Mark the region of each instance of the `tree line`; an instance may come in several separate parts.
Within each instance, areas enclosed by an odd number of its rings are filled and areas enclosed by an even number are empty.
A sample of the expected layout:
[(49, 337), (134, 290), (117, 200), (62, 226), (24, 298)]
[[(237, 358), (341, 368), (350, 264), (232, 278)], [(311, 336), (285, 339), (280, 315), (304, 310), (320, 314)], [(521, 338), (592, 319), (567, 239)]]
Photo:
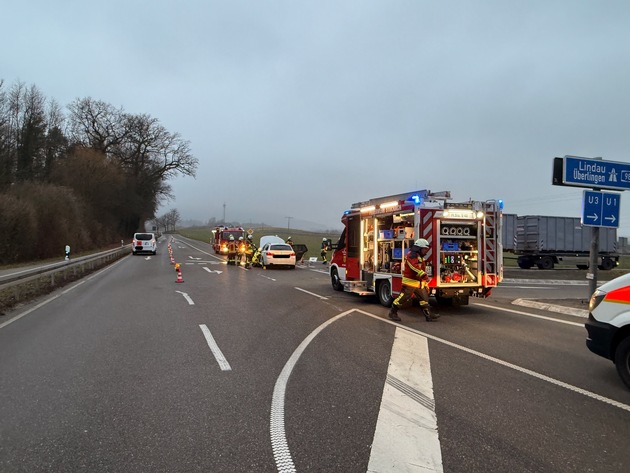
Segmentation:
[[(47, 99), (36, 86), (17, 82), (9, 87), (0, 79), (0, 264), (6, 264), (55, 257), (61, 254), (66, 244), (70, 244), (73, 253), (99, 248), (123, 239), (129, 240), (135, 231), (144, 231), (144, 222), (154, 218), (160, 204), (173, 197), (168, 181), (178, 174), (195, 177), (198, 161), (191, 152), (189, 143), (177, 133), (169, 132), (157, 119), (146, 114), (130, 114), (105, 102), (88, 97), (76, 99), (64, 109), (53, 99)], [(176, 212), (170, 211), (167, 219), (170, 225)]]

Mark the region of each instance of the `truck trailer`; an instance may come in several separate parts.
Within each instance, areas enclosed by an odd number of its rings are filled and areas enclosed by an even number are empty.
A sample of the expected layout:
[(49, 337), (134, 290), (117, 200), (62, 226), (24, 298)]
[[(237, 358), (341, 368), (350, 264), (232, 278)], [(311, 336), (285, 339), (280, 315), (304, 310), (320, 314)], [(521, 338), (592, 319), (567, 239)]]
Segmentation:
[[(545, 216), (536, 215), (520, 216), (513, 214), (504, 214), (502, 229), (503, 233), (504, 251), (511, 251), (518, 256), (517, 261), (519, 267), (523, 269), (529, 269), (535, 266), (540, 269), (553, 269), (557, 264), (574, 265), (581, 269), (588, 269), (592, 235), (592, 227), (582, 225), (579, 218), (571, 217)], [(601, 227), (599, 233), (598, 269), (609, 270), (619, 265), (619, 255), (617, 251), (617, 233), (615, 228)]]
[(427, 190), (371, 199), (353, 204), (341, 217), (344, 229), (337, 243), (333, 245), (333, 253), (329, 269), (332, 286), (335, 290), (350, 292), (360, 295), (376, 295), (383, 306), (389, 307), (395, 298), (401, 291), (405, 257), (416, 239), (423, 238), (429, 242), (430, 250), (425, 257), (427, 273), (430, 277), (429, 292), (439, 303), (467, 305), (470, 296), (486, 298), (503, 278), (501, 219), (501, 210), (499, 201), (471, 201), (459, 203), (450, 203), (450, 192), (433, 193)]

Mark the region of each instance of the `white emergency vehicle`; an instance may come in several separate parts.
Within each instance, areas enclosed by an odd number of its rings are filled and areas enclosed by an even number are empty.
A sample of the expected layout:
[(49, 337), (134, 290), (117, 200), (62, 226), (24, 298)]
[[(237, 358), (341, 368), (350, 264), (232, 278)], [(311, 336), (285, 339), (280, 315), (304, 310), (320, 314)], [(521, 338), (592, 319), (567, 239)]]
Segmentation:
[(592, 352), (610, 360), (615, 364), (619, 375), (624, 383), (630, 388), (630, 274), (625, 274), (601, 285), (592, 295), (589, 302), (589, 316), (585, 326), (587, 333), (586, 345)]

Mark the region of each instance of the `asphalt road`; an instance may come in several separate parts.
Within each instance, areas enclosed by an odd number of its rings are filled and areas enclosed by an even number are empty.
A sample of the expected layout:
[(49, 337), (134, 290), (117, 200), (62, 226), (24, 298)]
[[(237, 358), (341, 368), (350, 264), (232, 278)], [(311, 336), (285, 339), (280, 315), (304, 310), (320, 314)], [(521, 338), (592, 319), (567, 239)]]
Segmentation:
[(558, 282), (524, 283), (510, 277), (488, 300), (473, 300), (469, 306), (442, 308), (438, 323), (427, 323), (412, 307), (401, 311), (402, 323), (389, 322), (386, 309), (371, 300), (333, 291), (323, 264), (283, 271), (227, 267), (206, 244), (178, 238), (172, 244), (174, 259), (182, 265), (183, 284), (178, 282), (163, 238), (156, 256), (130, 256), (84, 280), (0, 317), (0, 471), (5, 472), (266, 472), (277, 471), (356, 472), (374, 471), (517, 472), (626, 472), (630, 463), (630, 392), (621, 383), (612, 364), (586, 350), (582, 317), (514, 305), (512, 301), (519, 298), (561, 300), (573, 297), (586, 286)]

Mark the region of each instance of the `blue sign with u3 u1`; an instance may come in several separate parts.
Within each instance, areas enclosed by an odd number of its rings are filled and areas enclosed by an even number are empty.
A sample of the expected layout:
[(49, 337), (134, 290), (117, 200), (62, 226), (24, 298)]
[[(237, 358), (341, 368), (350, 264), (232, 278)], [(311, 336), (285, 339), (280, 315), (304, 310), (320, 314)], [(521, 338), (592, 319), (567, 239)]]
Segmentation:
[(596, 191), (589, 191), (585, 190), (583, 194), (583, 209), (581, 221), (583, 225), (592, 226), (611, 227), (618, 228), (619, 224), (620, 202), (621, 194), (615, 193), (608, 193)]
[(630, 190), (630, 163), (615, 162), (571, 156), (564, 156), (564, 167), (563, 184), (571, 186), (597, 188), (619, 190)]

